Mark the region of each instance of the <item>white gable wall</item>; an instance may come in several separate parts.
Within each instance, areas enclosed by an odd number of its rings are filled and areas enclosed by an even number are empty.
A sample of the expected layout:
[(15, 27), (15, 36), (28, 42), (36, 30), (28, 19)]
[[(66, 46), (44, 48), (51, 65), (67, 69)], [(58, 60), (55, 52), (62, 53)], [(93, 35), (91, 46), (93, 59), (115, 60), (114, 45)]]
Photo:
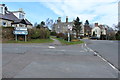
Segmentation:
[(96, 36), (96, 37), (100, 38), (101, 33), (101, 29), (98, 27), (94, 27), (92, 30), (92, 35), (93, 37), (93, 32), (95, 32)]

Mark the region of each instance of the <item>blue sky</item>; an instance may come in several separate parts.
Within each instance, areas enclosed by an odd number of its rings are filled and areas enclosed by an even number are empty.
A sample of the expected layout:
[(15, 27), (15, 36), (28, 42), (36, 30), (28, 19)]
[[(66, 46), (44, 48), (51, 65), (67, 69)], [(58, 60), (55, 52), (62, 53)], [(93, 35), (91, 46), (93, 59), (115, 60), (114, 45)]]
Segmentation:
[(48, 1), (44, 0), (46, 1), (30, 2), (3, 2), (1, 3), (5, 3), (9, 10), (11, 11), (15, 11), (19, 9), (19, 8), (23, 8), (23, 10), (24, 10), (26, 14), (26, 18), (34, 24), (35, 22), (40, 23), (42, 21), (46, 21), (47, 18), (53, 19), (55, 21), (58, 17), (62, 17), (62, 21), (65, 21), (65, 17), (67, 16), (69, 17), (69, 21), (71, 21), (77, 17), (77, 16), (81, 18), (80, 19), (83, 23), (88, 19), (90, 23), (93, 23), (98, 22), (100, 24), (106, 24), (110, 26), (114, 25), (112, 24), (117, 24), (118, 20), (118, 1), (116, 0), (96, 0), (98, 1), (94, 0), (73, 0), (67, 1), (69, 0)]
[(4, 2), (8, 8), (9, 11), (15, 11), (19, 9), (19, 8), (23, 8), (24, 12), (26, 13), (25, 16), (26, 18), (34, 24), (35, 22), (40, 23), (42, 21), (46, 21), (47, 18), (53, 19), (57, 19), (58, 15), (56, 14), (51, 10), (46, 7), (40, 3), (36, 2)]

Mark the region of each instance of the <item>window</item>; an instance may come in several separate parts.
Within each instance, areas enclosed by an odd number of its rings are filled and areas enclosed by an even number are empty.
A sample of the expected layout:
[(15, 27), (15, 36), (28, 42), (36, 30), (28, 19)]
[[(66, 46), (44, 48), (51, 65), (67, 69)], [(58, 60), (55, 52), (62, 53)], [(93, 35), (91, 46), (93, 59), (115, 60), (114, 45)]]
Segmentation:
[(6, 22), (2, 22), (2, 25), (5, 26), (6, 26)]
[(95, 31), (97, 34), (97, 29)]
[(24, 18), (24, 14), (20, 13), (19, 14), (19, 19), (23, 19)]

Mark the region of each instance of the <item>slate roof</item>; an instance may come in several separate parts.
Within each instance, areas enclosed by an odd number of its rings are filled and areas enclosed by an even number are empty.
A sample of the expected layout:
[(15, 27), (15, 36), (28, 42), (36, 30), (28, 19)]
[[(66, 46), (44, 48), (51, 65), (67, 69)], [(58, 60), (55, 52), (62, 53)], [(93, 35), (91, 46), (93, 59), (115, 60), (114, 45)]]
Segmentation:
[(19, 21), (19, 20), (12, 12), (8, 11), (3, 15), (4, 14), (0, 14), (0, 18), (3, 19), (13, 21)]
[(0, 18), (6, 20), (13, 21), (15, 22), (11, 24), (15, 24), (22, 23), (28, 25), (33, 25), (26, 19), (18, 19), (12, 12), (8, 11), (3, 15), (4, 14), (0, 14)]
[(11, 24), (17, 24), (22, 23), (28, 25), (33, 25), (26, 19), (18, 19), (20, 20), (16, 21), (13, 23)]

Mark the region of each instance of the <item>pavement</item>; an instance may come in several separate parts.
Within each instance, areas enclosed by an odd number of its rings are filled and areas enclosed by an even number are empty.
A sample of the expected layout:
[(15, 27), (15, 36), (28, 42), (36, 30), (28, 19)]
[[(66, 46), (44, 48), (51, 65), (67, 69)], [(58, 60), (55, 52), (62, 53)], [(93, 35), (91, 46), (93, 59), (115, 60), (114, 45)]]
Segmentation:
[[(88, 48), (85, 44), (71, 45), (61, 45), (59, 41), (55, 40), (56, 41), (52, 43), (36, 44), (2, 44), (2, 74), (3, 78), (117, 78), (118, 76), (118, 72), (114, 69), (106, 62), (99, 57), (94, 55), (94, 52)], [(87, 45), (89, 41), (86, 40)]]

